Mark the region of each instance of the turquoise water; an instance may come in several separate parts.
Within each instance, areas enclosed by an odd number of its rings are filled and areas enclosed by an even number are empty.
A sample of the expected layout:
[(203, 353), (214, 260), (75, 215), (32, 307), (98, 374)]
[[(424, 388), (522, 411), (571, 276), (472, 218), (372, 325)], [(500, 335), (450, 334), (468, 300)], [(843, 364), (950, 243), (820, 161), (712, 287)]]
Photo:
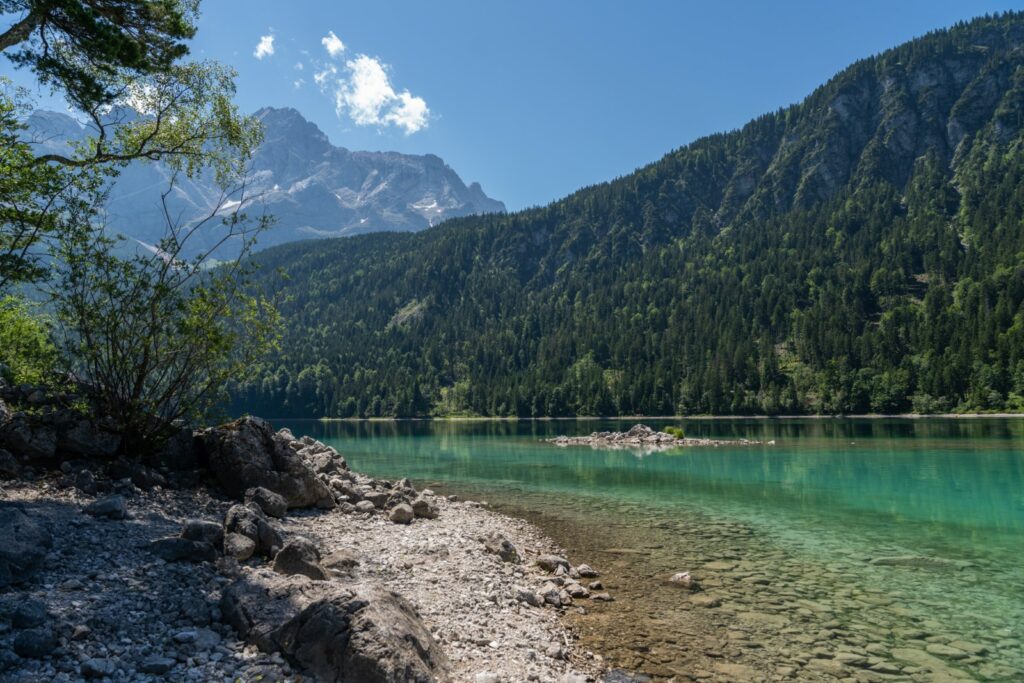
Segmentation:
[[(621, 584), (615, 637), (601, 633), (601, 612), (579, 617), (585, 640), (626, 664), (665, 677), (703, 667), (710, 676), (729, 678), (718, 658), (677, 646), (672, 635), (699, 623), (708, 632), (692, 633), (763, 678), (840, 678), (856, 671), (915, 677), (1022, 680), (1021, 630), (1024, 626), (1024, 420), (827, 420), (721, 420), (647, 421), (649, 425), (681, 424), (689, 436), (775, 440), (774, 445), (679, 449), (657, 453), (554, 447), (543, 438), (630, 427), (623, 421), (416, 422), (281, 423), (335, 445), (355, 469), (386, 478), (406, 476), (439, 489), (485, 498), (500, 508), (531, 517), (571, 551), (609, 567), (608, 580)], [(664, 575), (683, 568), (696, 571), (709, 593), (722, 597), (721, 609), (700, 611), (663, 584)], [(873, 558), (936, 557), (927, 567), (878, 565)], [(845, 656), (841, 664), (814, 648)]]

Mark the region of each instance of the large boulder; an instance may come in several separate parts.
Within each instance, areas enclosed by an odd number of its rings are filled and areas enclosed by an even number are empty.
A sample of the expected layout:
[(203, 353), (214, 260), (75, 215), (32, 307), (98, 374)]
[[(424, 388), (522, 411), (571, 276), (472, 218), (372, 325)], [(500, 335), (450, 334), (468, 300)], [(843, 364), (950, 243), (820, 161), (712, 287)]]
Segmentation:
[(82, 419), (75, 422), (67, 428), (60, 431), (57, 440), (57, 448), (60, 452), (62, 457), (67, 455), (91, 458), (110, 458), (116, 454), (121, 444), (120, 436), (104, 430), (90, 420)]
[(47, 551), (52, 545), (52, 536), (45, 526), (31, 518), (18, 508), (12, 507), (0, 507), (0, 574), (0, 589), (29, 580), (42, 568)]
[(324, 506), (333, 508), (334, 498), (329, 488), (294, 450), (285, 435), (275, 434), (267, 421), (253, 417), (244, 417), (232, 423), (200, 431), (196, 434), (207, 460), (208, 467), (226, 493), (241, 500), (248, 488), (263, 487), (282, 496), (290, 507)]
[(54, 459), (57, 448), (57, 433), (53, 426), (42, 424), (38, 425), (32, 424), (24, 414), (19, 413), (9, 418), (0, 428), (0, 445), (18, 455), (22, 455), (36, 461), (50, 461)]
[(196, 445), (196, 440), (191, 430), (187, 429), (180, 429), (170, 436), (155, 455), (154, 461), (166, 467), (170, 470), (177, 472), (193, 469), (199, 467), (199, 456)]
[(333, 582), (313, 581), (303, 576), (284, 576), (265, 570), (257, 570), (236, 581), (224, 591), (220, 606), (225, 619), (244, 638), (266, 652), (278, 652), (319, 680), (337, 683), (429, 683), (448, 680), (449, 662), (409, 602), (397, 594), (370, 586), (345, 587)]

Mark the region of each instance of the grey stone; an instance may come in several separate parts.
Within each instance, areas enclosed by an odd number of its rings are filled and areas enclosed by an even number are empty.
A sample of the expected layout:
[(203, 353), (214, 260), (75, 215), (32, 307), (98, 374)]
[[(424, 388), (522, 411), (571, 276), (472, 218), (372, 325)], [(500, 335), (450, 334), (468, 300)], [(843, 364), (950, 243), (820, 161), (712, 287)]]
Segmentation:
[(629, 672), (622, 669), (613, 669), (606, 672), (600, 679), (601, 683), (651, 683), (652, 679), (647, 675)]
[(396, 524), (407, 524), (411, 523), (415, 516), (413, 509), (410, 505), (404, 503), (394, 507), (389, 514), (389, 519)]
[(282, 518), (287, 514), (288, 504), (284, 497), (263, 487), (254, 487), (246, 490), (244, 497), (245, 502), (255, 504), (268, 516), (278, 518)]
[(518, 601), (523, 602), (535, 607), (541, 607), (545, 602), (544, 597), (534, 591), (526, 589), (519, 589), (516, 594), (516, 598)]
[(89, 495), (95, 495), (98, 490), (96, 479), (93, 473), (88, 469), (81, 469), (76, 475), (74, 485), (77, 489)]
[(693, 592), (700, 590), (700, 586), (696, 579), (688, 572), (678, 572), (668, 579), (670, 582), (680, 587)]
[(20, 464), (18, 460), (13, 454), (6, 450), (0, 448), (0, 480), (11, 479), (16, 479), (20, 473)]
[(30, 580), (42, 568), (47, 551), (52, 545), (52, 537), (50, 532), (42, 523), (35, 521), (18, 508), (4, 506), (0, 511), (0, 588)]
[(82, 675), (87, 678), (103, 678), (112, 676), (117, 670), (117, 666), (115, 662), (109, 659), (95, 658), (91, 658), (82, 662), (80, 669)]
[(225, 543), (229, 534), (239, 534), (248, 538), (255, 543), (253, 553), (266, 557), (272, 556), (274, 549), (283, 546), (283, 541), (277, 530), (273, 527), (259, 508), (253, 504), (247, 505), (233, 505), (226, 514), (224, 526)]
[(448, 680), (450, 664), (410, 604), (397, 594), (370, 586), (347, 588), (333, 582), (314, 582), (303, 576), (285, 576), (258, 569), (224, 590), (221, 606), (225, 619), (244, 638), (266, 652), (278, 652), (320, 679), (333, 682), (358, 681), (362, 683), (429, 683)]
[(361, 500), (355, 504), (355, 511), (362, 513), (373, 513), (377, 509), (375, 505), (371, 502), (366, 500)]
[(273, 567), (274, 571), (281, 574), (290, 575), (300, 574), (315, 580), (327, 580), (329, 576), (327, 570), (320, 564), (321, 556), (319, 551), (309, 539), (297, 537), (289, 540), (274, 558)]
[(288, 438), (274, 432), (266, 421), (252, 417), (246, 417), (234, 422), (198, 432), (197, 438), (206, 456), (209, 468), (228, 495), (241, 499), (248, 488), (262, 487), (281, 495), (290, 507), (306, 507), (320, 504), (334, 506), (334, 500), (329, 488), (291, 447)]
[(558, 567), (562, 567), (567, 571), (569, 568), (569, 563), (565, 558), (551, 554), (539, 556), (536, 561), (536, 564), (542, 569), (549, 572), (554, 572)]
[(160, 675), (168, 673), (178, 662), (174, 659), (157, 655), (151, 655), (143, 660), (139, 667), (140, 672), (151, 674)]
[(229, 533), (225, 535), (223, 542), (223, 548), (224, 554), (237, 560), (242, 561), (249, 559), (255, 553), (256, 545), (255, 541), (245, 536), (235, 533)]
[(124, 520), (128, 515), (126, 501), (123, 495), (115, 494), (95, 501), (86, 506), (83, 511), (91, 516), (116, 520)]
[(47, 656), (56, 648), (58, 643), (53, 631), (48, 628), (43, 627), (23, 630), (14, 638), (13, 647), (15, 653), (24, 658), (41, 659)]
[(562, 592), (559, 586), (549, 581), (542, 586), (539, 591), (540, 595), (546, 603), (551, 604), (557, 607), (562, 605), (561, 594)]
[(18, 455), (22, 455), (34, 461), (50, 461), (54, 458), (57, 448), (57, 435), (55, 429), (48, 425), (31, 425), (26, 417), (16, 415), (0, 427), (0, 445)]
[(321, 565), (332, 570), (343, 571), (348, 572), (360, 565), (360, 561), (353, 551), (342, 549), (332, 552), (321, 560)]
[(515, 545), (500, 533), (495, 533), (485, 538), (483, 542), (486, 550), (491, 553), (498, 555), (502, 561), (512, 563), (520, 563), (520, 556)]
[(363, 495), (364, 500), (371, 502), (375, 508), (380, 509), (384, 508), (389, 498), (389, 494), (385, 492), (373, 490), (365, 493)]
[(587, 564), (581, 564), (575, 568), (580, 578), (597, 578), (601, 575), (599, 573)]
[(438, 509), (427, 498), (420, 496), (413, 500), (411, 506), (417, 518), (421, 518), (434, 519), (438, 517)]
[(121, 438), (117, 435), (103, 430), (89, 420), (78, 420), (73, 426), (60, 432), (57, 441), (57, 449), (62, 454), (92, 458), (110, 458), (116, 454), (121, 444)]
[(11, 625), (17, 629), (33, 628), (43, 625), (47, 618), (47, 609), (45, 604), (40, 600), (33, 598), (23, 598), (18, 602), (13, 611), (11, 617)]
[(155, 555), (168, 562), (188, 561), (193, 562), (213, 562), (217, 560), (218, 554), (216, 549), (211, 543), (204, 541), (195, 541), (180, 537), (169, 537), (151, 541), (147, 548)]
[(180, 536), (184, 539), (204, 542), (217, 547), (221, 545), (223, 540), (223, 526), (216, 522), (210, 520), (190, 519), (184, 523)]

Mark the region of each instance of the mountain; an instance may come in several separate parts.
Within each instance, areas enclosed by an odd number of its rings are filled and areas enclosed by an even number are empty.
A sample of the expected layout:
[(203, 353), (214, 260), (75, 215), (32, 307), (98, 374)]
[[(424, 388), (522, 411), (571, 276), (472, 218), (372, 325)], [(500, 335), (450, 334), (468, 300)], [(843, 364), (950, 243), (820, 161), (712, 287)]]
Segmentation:
[[(300, 243), (262, 252), (260, 289), (290, 297), (281, 305), (287, 324), (281, 353), (256, 370), (255, 379), (234, 388), (238, 408), (279, 416), (361, 416), (473, 413), (487, 415), (887, 413), (1024, 409), (1024, 14), (1008, 13), (956, 25), (855, 63), (797, 104), (760, 117), (740, 129), (698, 140), (627, 176), (577, 192), (548, 206), (512, 214), (454, 219), (417, 234), (380, 234), (327, 243)], [(291, 279), (281, 283), (270, 266), (286, 268)]]
[[(313, 237), (333, 237), (379, 231), (417, 231), (456, 216), (505, 211), (504, 203), (487, 197), (478, 183), (465, 185), (456, 172), (435, 155), (414, 156), (390, 152), (352, 151), (332, 145), (324, 133), (294, 109), (263, 108), (254, 114), (264, 125), (264, 141), (255, 152), (247, 195), (253, 199), (253, 212), (267, 211), (276, 218), (273, 228), (259, 237), (260, 248)], [(169, 186), (171, 174), (162, 163), (138, 162), (126, 169), (114, 184), (107, 210), (110, 228), (150, 245), (158, 240), (164, 227), (160, 196)], [(88, 132), (72, 117), (57, 112), (35, 111), (28, 119), (27, 137), (43, 152), (65, 152), (71, 143), (84, 139)], [(169, 200), (173, 213), (188, 220), (207, 215), (217, 206), (221, 196), (209, 176), (195, 179), (179, 179)]]

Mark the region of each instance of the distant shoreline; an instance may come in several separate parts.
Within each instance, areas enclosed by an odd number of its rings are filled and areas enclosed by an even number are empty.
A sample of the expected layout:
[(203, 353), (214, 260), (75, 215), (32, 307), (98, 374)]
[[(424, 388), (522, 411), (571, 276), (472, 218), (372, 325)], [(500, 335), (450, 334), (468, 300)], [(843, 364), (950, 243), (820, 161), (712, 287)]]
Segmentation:
[(337, 422), (517, 422), (593, 421), (607, 421), (614, 420), (643, 422), (647, 420), (702, 420), (706, 421), (727, 420), (760, 420), (764, 421), (781, 420), (844, 420), (863, 419), (874, 420), (895, 419), (906, 420), (939, 419), (948, 420), (993, 418), (998, 419), (1024, 419), (1024, 412), (1016, 413), (955, 413), (921, 414), (910, 413), (894, 414), (847, 414), (825, 415), (726, 415), (612, 416), (544, 417), (485, 417), (481, 416), (425, 417), (399, 418), (395, 417), (347, 418), (312, 417), (306, 418), (273, 417), (268, 419), (272, 421), (311, 421), (332, 423)]

